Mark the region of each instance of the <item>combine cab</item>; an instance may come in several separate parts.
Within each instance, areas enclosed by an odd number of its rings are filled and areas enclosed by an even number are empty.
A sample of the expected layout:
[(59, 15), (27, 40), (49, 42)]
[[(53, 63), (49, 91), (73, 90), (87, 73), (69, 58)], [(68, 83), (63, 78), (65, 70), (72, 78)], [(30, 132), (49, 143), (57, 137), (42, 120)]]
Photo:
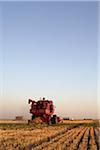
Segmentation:
[(55, 124), (61, 121), (60, 117), (55, 116), (57, 115), (53, 115), (54, 113), (54, 108), (53, 101), (51, 100), (45, 100), (45, 98), (41, 99), (43, 100), (38, 100), (37, 102), (33, 100), (29, 99), (29, 105), (31, 102), (31, 107), (30, 112), (32, 115), (31, 120), (34, 120), (36, 118), (40, 118), (42, 122), (45, 122), (49, 124), (52, 124), (50, 123)]

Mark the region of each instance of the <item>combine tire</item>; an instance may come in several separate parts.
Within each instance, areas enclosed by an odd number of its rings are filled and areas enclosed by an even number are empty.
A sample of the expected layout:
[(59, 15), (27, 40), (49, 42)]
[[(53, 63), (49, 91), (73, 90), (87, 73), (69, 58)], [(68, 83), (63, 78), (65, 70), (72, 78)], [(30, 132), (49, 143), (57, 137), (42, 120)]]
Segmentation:
[(33, 121), (35, 119), (35, 115), (33, 114), (31, 118)]
[(53, 116), (51, 119), (52, 124), (57, 124), (57, 117), (58, 116), (54, 115)]

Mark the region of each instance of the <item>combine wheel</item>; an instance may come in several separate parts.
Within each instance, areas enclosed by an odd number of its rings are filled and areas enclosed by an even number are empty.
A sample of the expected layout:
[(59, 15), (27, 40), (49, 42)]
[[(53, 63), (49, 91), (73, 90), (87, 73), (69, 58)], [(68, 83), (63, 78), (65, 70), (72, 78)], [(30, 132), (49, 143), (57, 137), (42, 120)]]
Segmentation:
[(33, 121), (35, 119), (35, 115), (33, 114), (31, 118)]
[(54, 115), (53, 116), (51, 119), (52, 124), (57, 124), (58, 122), (57, 121), (57, 117), (58, 116)]

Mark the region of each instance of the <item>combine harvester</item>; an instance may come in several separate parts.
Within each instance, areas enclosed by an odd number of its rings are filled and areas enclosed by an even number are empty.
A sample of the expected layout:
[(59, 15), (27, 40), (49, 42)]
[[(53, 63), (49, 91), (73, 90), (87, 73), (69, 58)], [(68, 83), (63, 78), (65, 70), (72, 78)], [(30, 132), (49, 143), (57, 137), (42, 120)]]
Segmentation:
[(44, 97), (41, 101), (41, 99), (37, 101), (36, 101), (29, 99), (28, 101), (29, 105), (31, 103), (30, 113), (32, 114), (31, 120), (29, 120), (29, 124), (31, 121), (31, 123), (35, 121), (34, 120), (37, 118), (39, 118), (41, 123), (46, 122), (44, 123), (50, 124), (54, 124), (58, 123), (62, 121), (62, 119), (56, 115), (52, 115), (54, 114), (54, 110), (55, 106), (53, 105), (53, 101), (51, 100), (45, 100), (45, 99)]

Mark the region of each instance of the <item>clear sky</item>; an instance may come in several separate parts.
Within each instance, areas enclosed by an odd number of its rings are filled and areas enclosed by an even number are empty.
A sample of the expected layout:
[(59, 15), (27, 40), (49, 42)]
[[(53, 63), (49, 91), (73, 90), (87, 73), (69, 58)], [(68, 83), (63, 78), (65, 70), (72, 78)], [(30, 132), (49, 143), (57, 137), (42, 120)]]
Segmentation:
[(65, 116), (75, 118), (97, 118), (98, 114), (98, 76), (97, 78), (98, 70), (97, 59), (98, 25), (98, 2), (5, 2), (0, 3), (0, 30), (1, 34), (0, 38), (1, 44), (1, 52), (0, 59), (1, 75), (0, 86), (1, 90), (0, 107), (0, 118), (13, 118), (17, 115), (23, 115), (28, 118), (29, 112), (28, 98), (37, 99), (41, 97), (45, 97), (53, 100), (56, 107), (56, 113), (61, 116)]

